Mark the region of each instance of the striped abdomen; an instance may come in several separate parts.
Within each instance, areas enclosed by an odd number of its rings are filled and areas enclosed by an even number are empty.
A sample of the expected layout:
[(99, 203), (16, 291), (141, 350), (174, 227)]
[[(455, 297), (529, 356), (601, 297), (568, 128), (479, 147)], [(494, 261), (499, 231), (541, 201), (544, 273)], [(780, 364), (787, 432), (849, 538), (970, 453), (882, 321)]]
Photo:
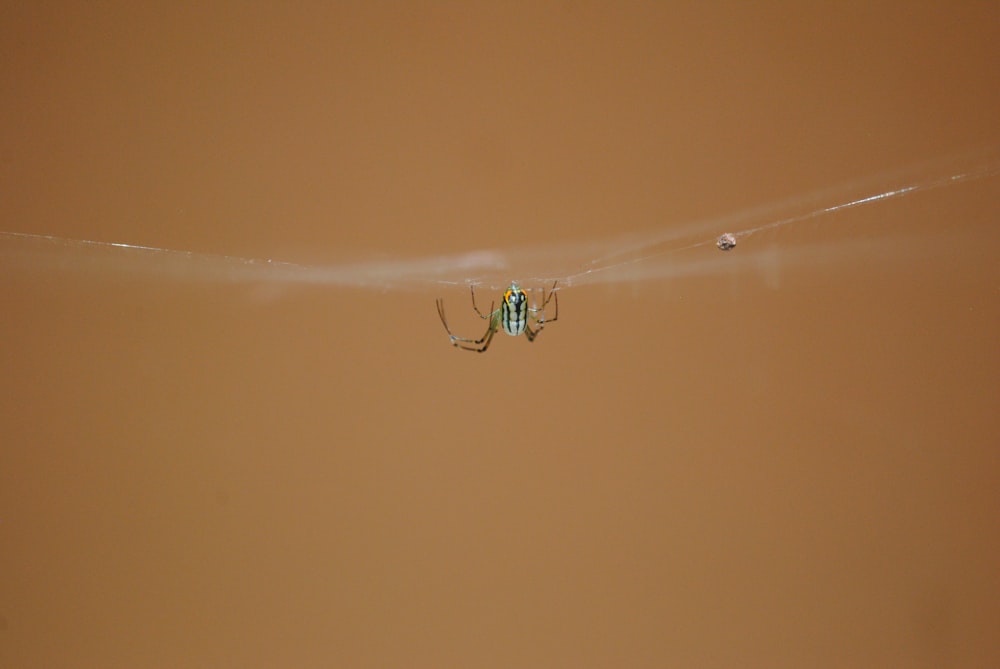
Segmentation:
[(501, 309), (501, 322), (503, 330), (509, 335), (517, 336), (525, 332), (527, 326), (528, 302), (525, 292), (515, 284), (511, 284), (510, 288), (504, 293)]

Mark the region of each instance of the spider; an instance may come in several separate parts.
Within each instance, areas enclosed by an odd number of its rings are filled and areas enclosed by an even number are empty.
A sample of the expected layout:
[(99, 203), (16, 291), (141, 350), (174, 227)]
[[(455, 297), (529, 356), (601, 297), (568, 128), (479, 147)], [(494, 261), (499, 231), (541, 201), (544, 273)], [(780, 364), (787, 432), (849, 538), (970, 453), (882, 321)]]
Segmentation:
[[(452, 333), (447, 323), (442, 299), (437, 300), (438, 313), (454, 347), (485, 353), (497, 331), (502, 327), (505, 333), (512, 336), (517, 336), (523, 333), (532, 342), (548, 323), (555, 322), (558, 317), (558, 296), (556, 292), (556, 281), (546, 297), (544, 289), (541, 307), (537, 308), (528, 306), (528, 299), (525, 291), (518, 286), (515, 281), (503, 293), (502, 303), (499, 309), (494, 309), (495, 303), (491, 303), (490, 313), (486, 316), (476, 307), (474, 286), (470, 288), (474, 310), (481, 318), (490, 322), (484, 335), (477, 340), (457, 336)], [(549, 320), (545, 318), (545, 307), (554, 298), (555, 300), (555, 316)], [(529, 324), (529, 319), (534, 320), (537, 326), (534, 330)]]

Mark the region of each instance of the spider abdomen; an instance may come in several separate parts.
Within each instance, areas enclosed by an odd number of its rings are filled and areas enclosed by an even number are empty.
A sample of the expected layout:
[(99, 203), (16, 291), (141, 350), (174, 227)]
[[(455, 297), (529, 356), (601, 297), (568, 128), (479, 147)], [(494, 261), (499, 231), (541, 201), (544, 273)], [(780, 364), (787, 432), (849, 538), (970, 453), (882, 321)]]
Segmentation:
[(512, 336), (518, 336), (524, 333), (527, 326), (528, 304), (526, 293), (515, 284), (513, 284), (504, 294), (501, 306), (501, 324), (505, 333)]

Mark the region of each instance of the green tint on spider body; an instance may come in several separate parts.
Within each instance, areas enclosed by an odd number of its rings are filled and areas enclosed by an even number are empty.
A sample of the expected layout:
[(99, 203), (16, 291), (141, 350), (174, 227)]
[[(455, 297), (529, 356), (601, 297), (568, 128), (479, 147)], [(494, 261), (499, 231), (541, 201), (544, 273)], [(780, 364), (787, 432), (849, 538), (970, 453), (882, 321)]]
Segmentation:
[[(512, 336), (524, 335), (532, 342), (546, 324), (556, 321), (558, 317), (558, 296), (556, 292), (556, 281), (546, 297), (544, 289), (542, 304), (537, 308), (528, 306), (528, 300), (526, 292), (518, 286), (516, 282), (512, 282), (510, 286), (503, 294), (500, 309), (494, 309), (495, 304), (491, 304), (490, 313), (483, 314), (476, 304), (474, 287), (470, 287), (474, 311), (483, 319), (489, 322), (486, 333), (478, 340), (464, 338), (453, 334), (446, 321), (442, 299), (437, 299), (437, 307), (440, 318), (453, 345), (459, 348), (485, 353), (497, 331), (502, 328), (505, 333)], [(554, 298), (555, 303), (554, 316), (550, 319), (546, 319), (545, 310), (548, 304)], [(536, 327), (532, 329), (530, 321), (535, 321)]]

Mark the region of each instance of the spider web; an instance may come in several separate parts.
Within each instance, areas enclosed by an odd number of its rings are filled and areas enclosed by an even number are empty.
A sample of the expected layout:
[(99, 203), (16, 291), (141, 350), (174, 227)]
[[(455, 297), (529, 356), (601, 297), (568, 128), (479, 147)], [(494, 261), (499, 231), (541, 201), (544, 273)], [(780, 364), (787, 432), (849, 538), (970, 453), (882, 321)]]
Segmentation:
[[(249, 258), (14, 232), (0, 232), (0, 267), (53, 271), (123, 272), (181, 280), (354, 287), (387, 290), (419, 290), (448, 286), (472, 286), (499, 290), (515, 279), (523, 286), (548, 286), (558, 281), (559, 287), (650, 281), (765, 268), (776, 263), (814, 263), (873, 250), (877, 247), (899, 248), (897, 238), (851, 240), (806, 246), (755, 248), (747, 242), (753, 235), (822, 219), (827, 224), (839, 212), (1000, 175), (1000, 148), (991, 149), (929, 162), (726, 216), (599, 240), (501, 250), (478, 250), (460, 254), (323, 265), (308, 265), (263, 258)], [(737, 246), (727, 253), (716, 249), (718, 237), (728, 233)]]

